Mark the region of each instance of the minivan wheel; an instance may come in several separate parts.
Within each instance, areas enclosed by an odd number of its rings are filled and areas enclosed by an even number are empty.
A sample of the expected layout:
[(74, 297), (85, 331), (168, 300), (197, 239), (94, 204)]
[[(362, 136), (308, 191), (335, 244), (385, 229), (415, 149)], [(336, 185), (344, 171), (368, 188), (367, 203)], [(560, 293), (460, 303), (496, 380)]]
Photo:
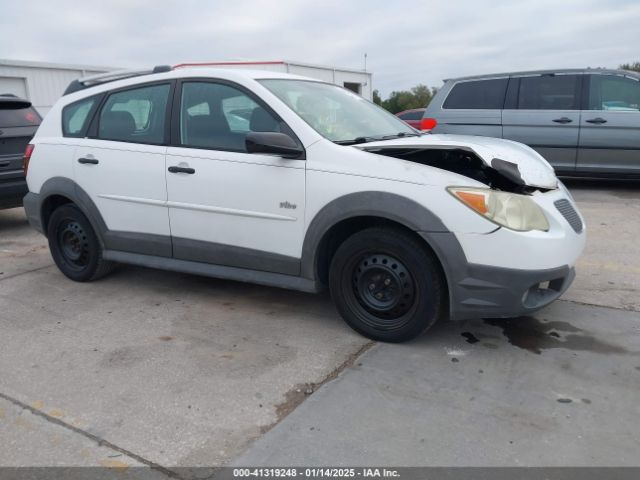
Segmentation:
[(443, 306), (443, 280), (434, 255), (414, 237), (404, 231), (387, 228), (370, 228), (354, 234), (341, 244), (332, 259), (329, 272), (329, 288), (337, 308), (348, 325), (368, 338), (388, 342), (402, 342), (419, 336), (437, 321)]
[(81, 282), (95, 280), (109, 273), (113, 268), (113, 262), (107, 261), (102, 258), (102, 249), (95, 233), (90, 223), (84, 214), (74, 204), (65, 204), (54, 211), (51, 215), (47, 228), (47, 233), (50, 251), (55, 262), (62, 273), (72, 280)]

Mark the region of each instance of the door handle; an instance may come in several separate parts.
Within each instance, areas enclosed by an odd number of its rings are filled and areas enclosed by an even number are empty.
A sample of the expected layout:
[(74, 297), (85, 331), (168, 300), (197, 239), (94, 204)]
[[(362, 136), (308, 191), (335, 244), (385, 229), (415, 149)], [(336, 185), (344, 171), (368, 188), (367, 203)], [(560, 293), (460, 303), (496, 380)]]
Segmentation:
[(9, 166), (10, 164), (10, 162), (1, 162), (0, 164), (0, 168), (4, 168)]
[(81, 164), (94, 164), (94, 165), (99, 163), (99, 160), (98, 160), (94, 158), (89, 158), (83, 157), (76, 160)]
[(587, 123), (596, 124), (602, 124), (607, 123), (607, 120), (603, 118), (599, 117), (596, 118), (585, 120)]
[(560, 117), (562, 118), (553, 119), (552, 121), (556, 123), (564, 124), (571, 123), (573, 120), (567, 117)]
[(189, 167), (171, 166), (167, 168), (170, 173), (180, 173), (193, 174), (195, 173), (195, 169)]

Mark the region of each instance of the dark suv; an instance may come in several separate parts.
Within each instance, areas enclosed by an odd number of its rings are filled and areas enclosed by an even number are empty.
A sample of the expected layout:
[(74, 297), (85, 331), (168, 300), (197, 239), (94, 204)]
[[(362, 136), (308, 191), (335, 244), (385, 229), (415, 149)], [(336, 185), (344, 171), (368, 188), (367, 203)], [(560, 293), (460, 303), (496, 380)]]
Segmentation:
[(41, 118), (29, 101), (21, 99), (11, 94), (1, 94), (0, 99), (0, 209), (17, 207), (22, 205), (23, 198), (28, 191), (23, 169), (23, 156), (26, 148), (41, 122)]

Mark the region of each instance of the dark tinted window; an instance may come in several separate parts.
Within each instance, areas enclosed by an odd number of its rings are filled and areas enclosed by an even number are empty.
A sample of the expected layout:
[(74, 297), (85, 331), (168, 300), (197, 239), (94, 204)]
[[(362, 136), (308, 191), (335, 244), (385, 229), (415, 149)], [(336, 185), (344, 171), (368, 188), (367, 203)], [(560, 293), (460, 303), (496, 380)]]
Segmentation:
[(38, 126), (40, 123), (41, 119), (40, 117), (33, 107), (17, 109), (9, 108), (4, 108), (0, 105), (0, 127), (5, 127)]
[(165, 116), (170, 86), (168, 84), (150, 86), (113, 93), (107, 99), (100, 113), (98, 129), (98, 139), (143, 143), (162, 144), (164, 139)]
[(416, 110), (418, 111), (413, 111), (404, 113), (400, 115), (398, 115), (399, 118), (403, 120), (419, 120), (423, 118), (424, 112), (423, 110)]
[(65, 107), (62, 112), (62, 122), (63, 136), (68, 137), (78, 137), (83, 135), (85, 131), (87, 122), (89, 118), (89, 114), (96, 102), (96, 97), (92, 97), (90, 98), (81, 100)]
[(546, 76), (524, 77), (520, 78), (520, 86), (518, 98), (518, 109), (551, 110), (569, 110), (578, 109), (578, 103), (577, 94), (579, 77), (576, 75), (544, 75)]
[(455, 85), (444, 102), (443, 108), (448, 109), (502, 109), (507, 85), (508, 79), (497, 79), (461, 82)]
[(590, 81), (589, 108), (591, 110), (628, 111), (636, 111), (640, 110), (640, 81), (620, 76), (610, 75), (592, 75)]
[(187, 146), (236, 151), (246, 151), (245, 144), (245, 137), (248, 132), (280, 132), (285, 128), (282, 123), (244, 92), (229, 85), (206, 82), (184, 82), (182, 89), (180, 120), (180, 143)]

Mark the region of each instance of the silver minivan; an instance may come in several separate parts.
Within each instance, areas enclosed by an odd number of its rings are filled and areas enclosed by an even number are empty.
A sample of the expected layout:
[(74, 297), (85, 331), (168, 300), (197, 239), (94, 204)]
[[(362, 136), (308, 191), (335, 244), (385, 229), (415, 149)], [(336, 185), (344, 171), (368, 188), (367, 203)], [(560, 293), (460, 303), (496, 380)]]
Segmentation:
[(466, 77), (447, 80), (426, 109), (423, 121), (427, 124), (437, 123), (432, 132), (489, 136), (514, 140), (531, 146), (547, 159), (560, 175), (591, 176), (640, 176), (640, 73), (618, 70), (594, 69), (568, 69), (564, 70), (522, 72)]

